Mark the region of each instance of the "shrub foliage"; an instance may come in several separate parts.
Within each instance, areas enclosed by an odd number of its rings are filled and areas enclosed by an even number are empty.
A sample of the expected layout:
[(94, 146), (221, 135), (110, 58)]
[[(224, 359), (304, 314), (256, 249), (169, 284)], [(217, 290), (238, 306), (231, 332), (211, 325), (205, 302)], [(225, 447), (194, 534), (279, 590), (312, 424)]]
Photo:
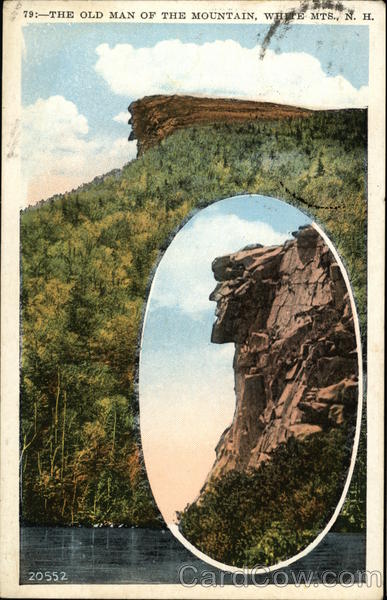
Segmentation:
[(220, 562), (241, 567), (253, 567), (257, 565), (271, 565), (294, 555), (306, 547), (326, 525), (332, 515), (341, 495), (348, 468), (351, 444), (344, 429), (333, 429), (327, 433), (318, 433), (301, 440), (293, 438), (278, 447), (272, 458), (257, 469), (249, 472), (231, 471), (213, 482), (196, 503), (188, 506), (179, 516), (180, 528), (184, 536), (201, 551)]

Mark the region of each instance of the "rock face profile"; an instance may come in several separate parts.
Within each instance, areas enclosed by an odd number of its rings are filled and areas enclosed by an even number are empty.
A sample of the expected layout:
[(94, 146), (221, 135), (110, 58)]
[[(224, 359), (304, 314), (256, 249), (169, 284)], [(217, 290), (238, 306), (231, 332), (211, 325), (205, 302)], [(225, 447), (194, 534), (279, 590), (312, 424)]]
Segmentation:
[(132, 131), (128, 140), (138, 139), (138, 156), (149, 148), (157, 144), (163, 139), (177, 130), (194, 125), (200, 125), (218, 122), (235, 122), (252, 121), (258, 119), (282, 119), (292, 117), (307, 117), (313, 114), (313, 111), (296, 107), (271, 103), (219, 98), (204, 98), (189, 96), (169, 95), (155, 95), (142, 98), (131, 103), (129, 109), (131, 116), (129, 122), (132, 126)]
[(222, 435), (216, 449), (216, 459), (207, 481), (221, 476), (233, 469), (242, 471), (257, 467), (264, 461), (269, 460), (272, 452), (291, 437), (301, 438), (352, 422), (356, 413), (358, 390), (358, 357), (354, 323), (348, 291), (339, 266), (330, 250), (318, 232), (311, 226), (305, 226), (294, 233), (295, 238), (279, 246), (265, 247), (259, 245), (213, 260), (212, 269), (218, 284), (209, 298), (217, 302), (216, 317), (212, 333), (212, 343), (235, 343), (234, 361), (236, 405), (232, 424)]

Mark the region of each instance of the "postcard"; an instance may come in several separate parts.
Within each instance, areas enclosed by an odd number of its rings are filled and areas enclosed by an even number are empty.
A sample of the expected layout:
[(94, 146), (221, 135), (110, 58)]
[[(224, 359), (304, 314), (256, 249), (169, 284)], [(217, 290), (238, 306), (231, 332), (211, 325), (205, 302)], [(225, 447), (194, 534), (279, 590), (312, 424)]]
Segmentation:
[(383, 598), (383, 523), (384, 137), (384, 3), (377, 1), (187, 1), (9, 0), (4, 3), (2, 241), (1, 442), (1, 596), (12, 598)]

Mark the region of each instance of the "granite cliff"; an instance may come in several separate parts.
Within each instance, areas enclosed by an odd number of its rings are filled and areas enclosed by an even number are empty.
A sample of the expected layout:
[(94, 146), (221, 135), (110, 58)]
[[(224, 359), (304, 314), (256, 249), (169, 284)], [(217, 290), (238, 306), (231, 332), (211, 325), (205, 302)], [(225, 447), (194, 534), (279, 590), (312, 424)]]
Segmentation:
[(272, 120), (279, 120), (291, 117), (307, 117), (312, 115), (313, 111), (297, 107), (270, 103), (231, 99), (192, 97), (194, 96), (164, 95), (155, 95), (142, 98), (131, 103), (128, 109), (131, 115), (129, 122), (132, 126), (132, 131), (129, 140), (138, 139), (138, 156), (149, 148), (159, 143), (163, 139), (177, 130), (194, 125), (201, 125), (219, 122), (238, 122), (253, 121), (257, 119)]
[(344, 426), (352, 422), (356, 413), (358, 386), (358, 360), (353, 318), (348, 292), (339, 266), (325, 242), (312, 226), (305, 226), (294, 233), (295, 238), (287, 241), (282, 245), (270, 247), (254, 246), (214, 260), (212, 266), (215, 279), (219, 282), (209, 298), (217, 302), (216, 318), (212, 333), (212, 343), (235, 343), (234, 361), (236, 405), (232, 424), (222, 435), (216, 449), (216, 460), (206, 482), (231, 470), (245, 470), (258, 467), (281, 444), (291, 437), (302, 438), (330, 428)]

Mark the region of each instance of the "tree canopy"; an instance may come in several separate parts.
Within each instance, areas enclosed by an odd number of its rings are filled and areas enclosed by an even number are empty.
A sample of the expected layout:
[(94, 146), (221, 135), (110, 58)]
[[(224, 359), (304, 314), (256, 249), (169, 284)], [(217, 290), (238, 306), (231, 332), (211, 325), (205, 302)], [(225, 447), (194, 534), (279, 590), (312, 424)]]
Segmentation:
[(137, 347), (150, 277), (156, 261), (174, 233), (192, 211), (220, 199), (247, 192), (281, 198), (307, 212), (325, 229), (343, 258), (355, 293), (364, 341), (366, 321), (366, 268), (365, 251), (366, 217), (365, 182), (366, 160), (366, 112), (348, 110), (317, 113), (308, 119), (208, 125), (178, 131), (124, 167), (71, 192), (54, 197), (21, 213), (22, 330), (21, 351), (21, 416), (20, 467), (22, 486), (22, 518), (28, 523), (159, 526), (162, 522), (147, 482), (140, 448), (136, 386)]

